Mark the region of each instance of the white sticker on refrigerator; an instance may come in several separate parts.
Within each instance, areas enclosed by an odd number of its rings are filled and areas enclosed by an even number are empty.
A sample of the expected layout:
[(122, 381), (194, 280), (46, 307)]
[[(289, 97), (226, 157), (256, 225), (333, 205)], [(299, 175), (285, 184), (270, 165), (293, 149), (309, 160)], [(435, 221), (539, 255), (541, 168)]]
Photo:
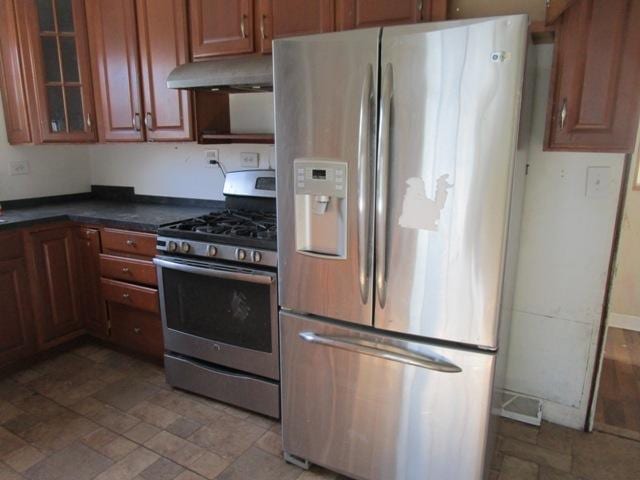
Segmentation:
[(434, 199), (428, 198), (426, 192), (425, 183), (423, 179), (419, 177), (411, 177), (406, 181), (407, 187), (403, 200), (402, 211), (399, 220), (399, 226), (406, 228), (417, 229), (433, 231), (437, 231), (441, 211), (444, 207), (447, 199), (448, 194), (447, 190), (454, 185), (447, 182), (449, 174), (444, 174), (437, 179)]

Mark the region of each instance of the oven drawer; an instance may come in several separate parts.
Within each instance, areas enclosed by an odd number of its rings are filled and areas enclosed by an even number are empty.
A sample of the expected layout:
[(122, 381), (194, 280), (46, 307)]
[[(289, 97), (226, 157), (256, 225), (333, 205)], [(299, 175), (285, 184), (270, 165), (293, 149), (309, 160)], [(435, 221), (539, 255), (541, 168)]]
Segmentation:
[(102, 243), (104, 251), (111, 251), (150, 257), (156, 256), (156, 235), (152, 234), (105, 228), (102, 234)]
[(139, 286), (119, 281), (101, 278), (101, 283), (103, 296), (106, 301), (122, 304), (134, 308), (159, 314), (158, 289)]
[(265, 415), (276, 418), (280, 418), (280, 392), (278, 383), (253, 377), (248, 375), (216, 367), (210, 364), (200, 363), (181, 356), (170, 354), (164, 354), (164, 364), (167, 382), (173, 386), (224, 402), (229, 403)]
[(100, 265), (101, 275), (107, 278), (148, 285), (157, 286), (157, 276), (154, 264), (150, 261), (121, 257), (105, 254), (100, 254)]
[(109, 317), (111, 324), (111, 338), (115, 343), (131, 350), (161, 359), (164, 351), (163, 343), (162, 324), (158, 315), (133, 308), (121, 304), (108, 301), (107, 305)]

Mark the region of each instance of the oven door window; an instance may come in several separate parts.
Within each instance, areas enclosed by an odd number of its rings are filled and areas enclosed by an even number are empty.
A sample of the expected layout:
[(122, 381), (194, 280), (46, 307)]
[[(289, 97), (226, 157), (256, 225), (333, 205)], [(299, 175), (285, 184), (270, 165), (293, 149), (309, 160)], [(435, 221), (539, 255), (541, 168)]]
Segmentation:
[(174, 270), (166, 268), (162, 270), (167, 328), (215, 341), (259, 351), (272, 352), (271, 323), (271, 285), (252, 283), (245, 281), (219, 278)]

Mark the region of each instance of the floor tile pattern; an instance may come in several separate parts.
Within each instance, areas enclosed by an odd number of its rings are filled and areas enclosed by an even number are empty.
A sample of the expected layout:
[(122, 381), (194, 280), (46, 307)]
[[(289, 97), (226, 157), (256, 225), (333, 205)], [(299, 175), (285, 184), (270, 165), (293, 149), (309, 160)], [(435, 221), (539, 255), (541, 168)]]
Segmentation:
[[(317, 467), (305, 471), (282, 461), (281, 426), (273, 420), (172, 388), (166, 385), (162, 368), (95, 344), (87, 344), (47, 360), (7, 378), (0, 379), (0, 480), (336, 480), (346, 478)], [(510, 421), (500, 421), (498, 450), (492, 462), (491, 480), (624, 480), (640, 478), (640, 443), (603, 433), (585, 434), (547, 423), (537, 428)]]

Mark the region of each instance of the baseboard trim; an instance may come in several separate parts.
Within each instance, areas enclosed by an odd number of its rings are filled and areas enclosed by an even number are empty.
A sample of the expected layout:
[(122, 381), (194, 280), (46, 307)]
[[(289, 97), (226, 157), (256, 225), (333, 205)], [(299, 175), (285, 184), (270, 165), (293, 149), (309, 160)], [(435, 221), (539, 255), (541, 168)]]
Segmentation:
[(640, 332), (640, 316), (627, 315), (625, 314), (609, 313), (608, 318), (608, 326), (613, 327), (621, 328)]

